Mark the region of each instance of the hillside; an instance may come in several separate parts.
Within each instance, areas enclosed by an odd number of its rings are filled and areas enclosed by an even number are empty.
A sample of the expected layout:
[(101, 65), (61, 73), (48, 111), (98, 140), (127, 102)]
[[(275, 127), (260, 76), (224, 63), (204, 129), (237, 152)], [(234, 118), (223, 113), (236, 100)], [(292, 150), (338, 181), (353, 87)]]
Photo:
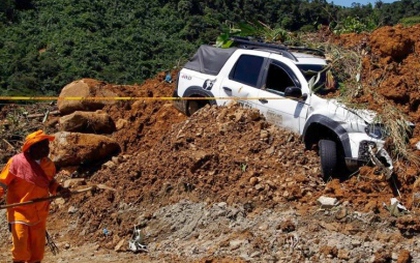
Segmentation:
[[(141, 83), (159, 72), (169, 70), (184, 63), (200, 44), (210, 44), (215, 42), (218, 36), (242, 28), (245, 35), (270, 34), (270, 41), (281, 40), (288, 36), (286, 32), (314, 32), (322, 26), (328, 26), (333, 31), (340, 33), (370, 31), (380, 26), (401, 23), (408, 24), (419, 23), (420, 5), (417, 0), (404, 0), (387, 3), (380, 2), (367, 5), (356, 5), (350, 8), (341, 7), (324, 0), (315, 1), (301, 0), (277, 0), (265, 1), (243, 0), (216, 1), (202, 0), (153, 0), (145, 1), (127, 0), (123, 1), (107, 0), (95, 1), (79, 0), (54, 1), (50, 0), (5, 0), (0, 3), (0, 59), (2, 63), (0, 69), (0, 96), (57, 95), (63, 86), (76, 79), (92, 78), (116, 84), (127, 84)], [(255, 25), (258, 30), (251, 30), (250, 24)]]
[[(105, 184), (116, 189), (115, 192), (103, 190), (75, 196), (66, 203), (59, 199), (52, 204), (48, 230), (62, 252), (54, 257), (48, 250), (45, 262), (290, 262), (420, 262), (420, 248), (417, 239), (420, 229), (418, 188), (416, 182), (420, 172), (414, 162), (401, 158), (395, 161), (396, 184), (384, 180), (374, 167), (362, 167), (358, 173), (345, 180), (336, 179), (324, 184), (319, 169), (319, 158), (315, 152), (305, 150), (297, 135), (267, 123), (258, 112), (233, 105), (218, 108), (207, 107), (188, 118), (174, 108), (171, 101), (157, 100), (120, 101), (102, 108), (116, 121), (125, 120), (129, 125), (109, 135), (121, 145), (122, 152), (107, 165), (71, 167), (59, 171), (58, 180), (84, 177), (89, 184)], [(419, 26), (405, 28), (398, 26), (380, 28), (371, 34), (345, 35), (340, 38), (331, 37), (330, 41), (364, 54), (361, 82), (364, 88), (353, 99), (381, 112), (388, 110), (384, 105), (390, 105), (415, 123), (419, 121), (418, 97), (419, 73)], [(101, 87), (120, 96), (141, 97), (170, 97), (175, 84), (162, 82), (166, 74), (162, 73), (140, 85), (127, 86), (104, 83)], [(31, 119), (18, 114), (16, 134), (22, 134), (24, 128), (40, 127), (52, 133), (57, 131), (58, 116), (51, 115), (44, 124), (41, 119)], [(45, 109), (56, 110), (55, 103), (32, 106), (5, 105), (1, 110), (2, 120), (12, 112), (45, 113)], [(134, 253), (127, 249), (135, 225), (142, 229), (148, 252)], [(0, 211), (1, 258), (7, 259), (10, 241), (5, 220), (4, 211)], [(2, 161), (19, 149), (19, 141), (13, 142), (7, 137), (10, 146), (1, 141)], [(389, 212), (386, 208), (394, 196), (409, 210), (408, 214)], [(420, 154), (415, 146), (420, 140), (420, 131), (417, 126), (407, 148), (415, 155)], [(332, 208), (321, 207), (317, 201), (320, 196), (336, 198), (340, 203)]]

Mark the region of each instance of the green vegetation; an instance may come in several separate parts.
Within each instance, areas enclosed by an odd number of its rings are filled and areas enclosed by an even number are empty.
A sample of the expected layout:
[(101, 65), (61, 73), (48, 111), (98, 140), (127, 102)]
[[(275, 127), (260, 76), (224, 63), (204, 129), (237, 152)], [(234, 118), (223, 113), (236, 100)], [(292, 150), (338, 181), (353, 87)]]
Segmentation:
[(373, 30), (377, 27), (376, 26), (375, 22), (371, 20), (367, 21), (362, 21), (356, 17), (346, 17), (339, 23), (335, 26), (333, 32), (336, 34), (355, 33), (368, 32)]
[(391, 25), (408, 16), (412, 17), (420, 15), (420, 3), (416, 0), (401, 0), (389, 5), (379, 1), (373, 6), (354, 5), (350, 9), (329, 4), (324, 0), (283, 0), (263, 1), (241, 0), (224, 1), (218, 0), (156, 0), (144, 1), (128, 0), (124, 1), (104, 0), (1, 0), (0, 7), (0, 96), (25, 95), (57, 95), (64, 85), (82, 77), (94, 78), (117, 84), (127, 84), (140, 83), (159, 72), (167, 70), (184, 63), (200, 44), (213, 42), (232, 25), (245, 25), (251, 21), (253, 26), (259, 29), (271, 41), (285, 40), (288, 36), (288, 32), (307, 32), (316, 31), (319, 26), (328, 26), (338, 33), (367, 31), (372, 30), (381, 25)]
[(416, 24), (420, 24), (420, 16), (415, 16), (411, 17), (403, 18), (398, 22), (406, 26), (411, 26)]

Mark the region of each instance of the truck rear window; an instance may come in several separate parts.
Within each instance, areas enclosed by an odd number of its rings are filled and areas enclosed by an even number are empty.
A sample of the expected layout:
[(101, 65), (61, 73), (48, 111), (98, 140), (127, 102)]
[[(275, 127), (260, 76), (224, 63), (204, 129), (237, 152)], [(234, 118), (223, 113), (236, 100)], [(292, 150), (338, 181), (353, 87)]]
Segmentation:
[(235, 65), (230, 74), (230, 79), (250, 86), (256, 87), (257, 85), (259, 76), (264, 59), (263, 57), (254, 56), (250, 55), (242, 55), (238, 60)]

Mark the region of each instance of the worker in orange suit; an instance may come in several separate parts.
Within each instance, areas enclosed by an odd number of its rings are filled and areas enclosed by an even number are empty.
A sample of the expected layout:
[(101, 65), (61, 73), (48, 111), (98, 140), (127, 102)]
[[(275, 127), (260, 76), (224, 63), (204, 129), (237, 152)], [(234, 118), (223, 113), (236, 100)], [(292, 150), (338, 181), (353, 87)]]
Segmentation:
[[(55, 136), (47, 135), (41, 130), (28, 134), (22, 148), (22, 152), (11, 157), (3, 169), (0, 174), (0, 198), (7, 190), (6, 199), (7, 204), (15, 204), (30, 201), (39, 198), (43, 198), (53, 195), (59, 194), (65, 198), (70, 198), (70, 193), (69, 189), (62, 187), (54, 178), (56, 174), (56, 168), (54, 163), (48, 157), (50, 151), (49, 146), (49, 142), (54, 140)], [(49, 211), (49, 201), (36, 202), (26, 205), (7, 208), (7, 218), (12, 235), (13, 244), (12, 251), (13, 263), (37, 263), (43, 260), (46, 241), (46, 223)]]

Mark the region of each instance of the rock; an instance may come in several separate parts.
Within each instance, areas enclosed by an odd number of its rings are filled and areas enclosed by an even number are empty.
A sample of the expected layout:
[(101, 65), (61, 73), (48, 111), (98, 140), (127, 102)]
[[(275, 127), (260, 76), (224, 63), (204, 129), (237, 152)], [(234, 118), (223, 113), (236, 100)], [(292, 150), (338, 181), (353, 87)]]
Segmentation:
[(117, 131), (124, 129), (128, 124), (129, 126), (129, 121), (128, 121), (124, 119), (118, 119), (116, 122), (115, 127), (116, 125), (116, 130), (119, 130)]
[(361, 246), (362, 242), (361, 244), (361, 241), (354, 239), (350, 241), (352, 242), (351, 243), (352, 247), (357, 247)]
[(54, 161), (56, 165), (60, 167), (73, 166), (77, 166), (81, 164), (95, 163), (96, 162), (105, 160), (120, 152), (120, 146), (116, 141), (103, 135), (89, 134), (65, 132), (60, 132), (55, 134), (56, 138), (51, 144), (51, 153), (50, 158)]
[(121, 252), (121, 251), (125, 251), (127, 249), (123, 249), (123, 245), (125, 244), (125, 239), (121, 239), (118, 243), (114, 248), (114, 251)]
[[(82, 98), (91, 98), (96, 97), (100, 98), (107, 97), (117, 97), (117, 95), (111, 91), (108, 90), (104, 87), (108, 84), (93, 79), (85, 78), (83, 79), (77, 80), (67, 85), (62, 89), (57, 102), (58, 109), (62, 115), (67, 115), (79, 110), (84, 111), (94, 111), (98, 109), (102, 109), (106, 105), (110, 104), (114, 104), (117, 102), (114, 100), (94, 100), (90, 99), (88, 100)], [(75, 98), (73, 99), (64, 99), (66, 98)]]
[(287, 233), (292, 232), (296, 230), (296, 225), (289, 219), (287, 219), (281, 223), (277, 228), (281, 230), (282, 232)]
[(65, 188), (72, 188), (73, 186), (86, 185), (85, 178), (70, 178), (72, 179), (68, 179), (64, 181), (63, 186)]
[(79, 132), (86, 133), (105, 134), (109, 134), (115, 131), (116, 127), (114, 122), (110, 116), (106, 113), (100, 111), (92, 112), (76, 111), (71, 114), (63, 116), (59, 119), (60, 127), (60, 131)]
[(249, 179), (249, 183), (254, 186), (259, 182), (259, 178), (257, 177), (252, 177)]
[(269, 227), (270, 226), (266, 223), (261, 224), (258, 228), (260, 231), (267, 231), (267, 230)]
[(325, 208), (327, 209), (335, 207), (337, 204), (338, 206), (338, 200), (335, 198), (328, 197), (322, 196), (318, 198), (317, 201), (321, 206), (321, 208)]
[(255, 189), (258, 191), (261, 191), (265, 189), (265, 188), (264, 184), (258, 183), (260, 184), (255, 185)]
[(347, 215), (347, 209), (342, 207), (343, 208), (338, 209), (335, 214), (335, 218), (338, 220), (340, 220), (346, 217)]
[(248, 242), (245, 240), (233, 240), (229, 242), (229, 245), (231, 250), (235, 250), (239, 248), (244, 244)]
[(349, 251), (340, 249), (338, 252), (337, 258), (340, 259), (345, 260), (349, 260), (350, 258), (350, 253)]
[(252, 258), (254, 258), (259, 256), (263, 253), (260, 251), (256, 251), (252, 253), (251, 253), (249, 257)]
[(110, 161), (105, 162), (102, 166), (103, 167), (110, 169), (112, 169), (116, 167), (117, 166), (114, 162), (110, 160)]
[(74, 214), (78, 212), (78, 209), (76, 207), (72, 206), (70, 206), (68, 210), (69, 215), (70, 214)]
[(274, 147), (270, 147), (270, 148), (266, 150), (266, 154), (271, 155), (275, 153), (275, 148)]

